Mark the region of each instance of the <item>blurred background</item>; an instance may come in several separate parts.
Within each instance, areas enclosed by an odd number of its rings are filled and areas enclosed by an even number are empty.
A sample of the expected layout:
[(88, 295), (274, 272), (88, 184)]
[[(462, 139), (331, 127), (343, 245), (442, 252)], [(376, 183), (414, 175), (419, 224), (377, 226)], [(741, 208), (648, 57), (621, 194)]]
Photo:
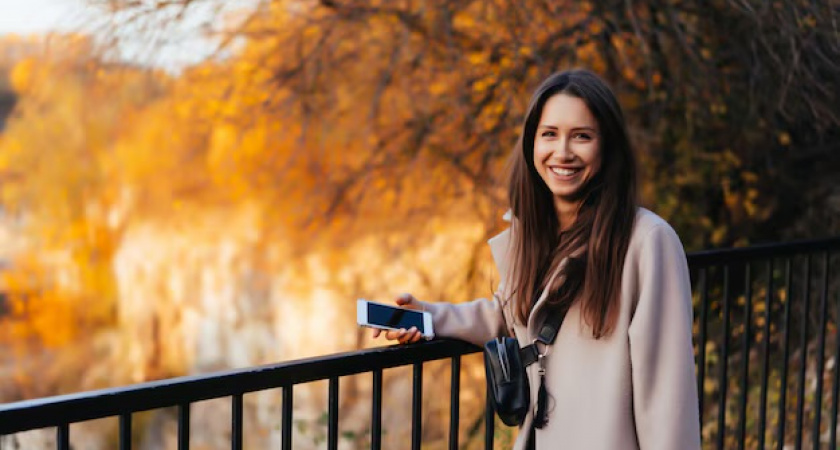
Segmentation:
[[(643, 204), (673, 224), (688, 251), (840, 235), (840, 4), (835, 0), (597, 1), (243, 0), (0, 0), (0, 403), (376, 346), (354, 323), (356, 297), (386, 300), (407, 290), (426, 300), (460, 301), (490, 295), (499, 280), (484, 241), (505, 227), (505, 168), (532, 90), (552, 71), (586, 67), (608, 79), (620, 99), (640, 161)], [(323, 389), (296, 392), (299, 442), (323, 443)], [(263, 448), (277, 436), (275, 393), (248, 399), (252, 448)], [(138, 448), (172, 448), (175, 433), (164, 412), (149, 413), (135, 431)], [(465, 368), (464, 399), (465, 428), (481, 421), (483, 369), (474, 363)], [(213, 424), (230, 421), (212, 405), (198, 406), (195, 449), (228, 445)], [(362, 445), (365, 413), (352, 397), (366, 388), (361, 380), (342, 399), (342, 415), (352, 417), (342, 445)], [(77, 448), (112, 448), (116, 425), (91, 423), (73, 434)], [(397, 425), (410, 411), (397, 403), (389, 420)], [(435, 423), (435, 399), (427, 399), (428, 422)], [(435, 425), (429, 425), (423, 441), (435, 442)]]

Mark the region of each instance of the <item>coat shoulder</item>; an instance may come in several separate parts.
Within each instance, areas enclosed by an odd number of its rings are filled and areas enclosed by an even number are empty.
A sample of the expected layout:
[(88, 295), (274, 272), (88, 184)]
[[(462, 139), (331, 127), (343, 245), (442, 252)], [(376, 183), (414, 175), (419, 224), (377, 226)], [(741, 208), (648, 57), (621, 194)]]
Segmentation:
[(653, 240), (663, 242), (667, 242), (667, 245), (682, 248), (682, 244), (676, 232), (668, 222), (653, 212), (644, 208), (639, 207), (637, 212), (628, 250), (628, 257), (631, 255), (639, 255), (649, 244)]
[(657, 214), (647, 209), (639, 207), (637, 211), (634, 224), (633, 233), (633, 237), (642, 236), (646, 235), (652, 229), (662, 226), (672, 229), (671, 225)]

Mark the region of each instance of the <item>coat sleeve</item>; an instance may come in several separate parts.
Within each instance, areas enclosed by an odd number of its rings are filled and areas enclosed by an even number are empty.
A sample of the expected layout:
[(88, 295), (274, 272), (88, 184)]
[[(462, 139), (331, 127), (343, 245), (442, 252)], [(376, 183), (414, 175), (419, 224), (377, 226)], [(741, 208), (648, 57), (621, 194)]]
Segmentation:
[(464, 303), (457, 304), (442, 302), (418, 302), (423, 309), (431, 313), (435, 337), (445, 337), (463, 340), (481, 346), (487, 341), (505, 333), (505, 321), (500, 301), (495, 299), (478, 299)]
[(664, 223), (654, 226), (641, 244), (638, 266), (637, 304), (629, 328), (629, 337), (633, 393), (633, 406), (637, 436), (641, 450), (700, 449), (701, 444), (698, 401), (692, 341), (692, 303), (690, 281), (685, 253), (678, 237), (671, 227)]

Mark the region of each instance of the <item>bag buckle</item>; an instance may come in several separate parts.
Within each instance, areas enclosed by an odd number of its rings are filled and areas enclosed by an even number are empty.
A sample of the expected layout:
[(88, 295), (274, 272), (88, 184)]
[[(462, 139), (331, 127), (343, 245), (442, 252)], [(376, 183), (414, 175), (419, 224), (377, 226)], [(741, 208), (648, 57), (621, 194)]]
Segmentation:
[(545, 355), (543, 354), (538, 354), (538, 375), (543, 375), (546, 373), (545, 362)]
[[(545, 344), (541, 339), (537, 338), (532, 341), (532, 345), (536, 350), (537, 355), (538, 371), (538, 375), (544, 375), (546, 371), (545, 368), (546, 364), (545, 357), (549, 354), (551, 346)], [(545, 353), (542, 352), (537, 344), (538, 342), (544, 344), (545, 348)]]

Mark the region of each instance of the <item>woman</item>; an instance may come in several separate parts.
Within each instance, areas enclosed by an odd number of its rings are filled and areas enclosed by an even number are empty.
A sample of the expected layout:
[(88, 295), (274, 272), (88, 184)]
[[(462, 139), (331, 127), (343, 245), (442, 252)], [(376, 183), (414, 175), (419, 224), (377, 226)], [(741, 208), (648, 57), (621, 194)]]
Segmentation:
[[(637, 206), (635, 161), (619, 104), (608, 86), (592, 72), (576, 70), (551, 75), (535, 92), (526, 116), (519, 144), (515, 147), (509, 187), (512, 227), (489, 241), (502, 281), (495, 297), (459, 304), (421, 302), (407, 294), (397, 299), (398, 305), (430, 311), (436, 335), (461, 339), (479, 345), (501, 334), (514, 335), (522, 347), (532, 342), (549, 310), (568, 307), (566, 318), (546, 358), (546, 386), (550, 399), (546, 424), (533, 433), (536, 449), (637, 450), (691, 450), (701, 448), (692, 341), (692, 311), (690, 282), (684, 250), (676, 233), (665, 221), (653, 213)], [(406, 343), (418, 341), (419, 333), (413, 329), (386, 333), (387, 338)], [(537, 364), (528, 367), (533, 406), (536, 402)], [(529, 432), (519, 434), (515, 448), (529, 447)], [(521, 429), (534, 430), (533, 407)]]

